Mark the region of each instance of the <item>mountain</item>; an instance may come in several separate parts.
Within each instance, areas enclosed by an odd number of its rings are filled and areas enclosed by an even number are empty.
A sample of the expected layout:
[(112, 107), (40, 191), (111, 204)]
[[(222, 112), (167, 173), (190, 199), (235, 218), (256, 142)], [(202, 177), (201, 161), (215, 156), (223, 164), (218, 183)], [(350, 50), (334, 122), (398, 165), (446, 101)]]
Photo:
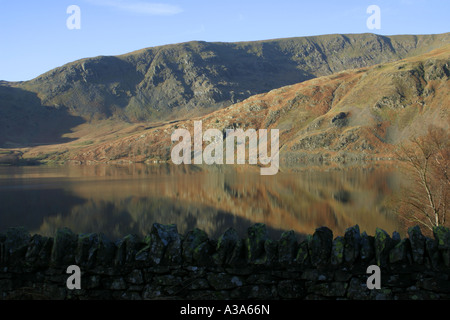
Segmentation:
[[(109, 143), (116, 145), (120, 141), (137, 133), (144, 135), (172, 123), (172, 126), (184, 119), (204, 116), (228, 108), (250, 103), (257, 95), (291, 85), (302, 83), (309, 86), (320, 76), (321, 86), (329, 87), (332, 96), (322, 88), (317, 92), (305, 91), (304, 97), (298, 96), (291, 107), (272, 112), (288, 113), (292, 117), (280, 122), (276, 113), (267, 123), (258, 123), (253, 117), (254, 111), (246, 115), (250, 118), (241, 120), (243, 114), (232, 115), (234, 126), (248, 121), (248, 125), (271, 126), (276, 123), (289, 129), (291, 136), (306, 124), (321, 116), (339, 101), (339, 95), (353, 87), (357, 77), (370, 71), (362, 69), (352, 76), (353, 72), (340, 74), (340, 78), (326, 77), (347, 70), (368, 67), (419, 55), (444, 46), (450, 43), (450, 33), (435, 35), (413, 35), (383, 36), (370, 34), (329, 35), (250, 42), (226, 43), (190, 42), (145, 49), (119, 56), (104, 56), (79, 60), (50, 71), (30, 81), (18, 82), (0, 81), (0, 148), (14, 149), (13, 153), (6, 151), (7, 158), (18, 158), (23, 152), (28, 158), (61, 160), (83, 158), (76, 152)], [(153, 147), (147, 148), (141, 147), (133, 155), (147, 159), (166, 159), (165, 151), (153, 152)], [(397, 106), (405, 99), (402, 92), (410, 90), (407, 83), (398, 95), (387, 93), (385, 103)], [(101, 160), (126, 158), (127, 154), (112, 148), (117, 154), (108, 154)], [(390, 129), (385, 142), (390, 143), (398, 134)], [(307, 101), (324, 107), (309, 110), (304, 105)], [(368, 93), (371, 83), (364, 83), (369, 87), (360, 87), (361, 95)], [(311, 143), (306, 149), (318, 146), (317, 137)], [(333, 99), (332, 106), (324, 99)], [(390, 117), (387, 113), (379, 117)], [(223, 126), (231, 124), (225, 121)]]
[(256, 95), (231, 106), (198, 118), (163, 124), (151, 127), (134, 127), (135, 132), (123, 137), (75, 150), (67, 150), (64, 158), (82, 162), (93, 161), (109, 162), (120, 161), (144, 162), (149, 161), (169, 161), (172, 146), (171, 135), (178, 128), (188, 129), (193, 136), (193, 122), (200, 119), (203, 123), (203, 132), (212, 128), (224, 131), (228, 128), (257, 129), (264, 128), (280, 130), (280, 158), (287, 162), (310, 161), (341, 161), (388, 158), (393, 157), (394, 147), (409, 138), (425, 133), (429, 124), (440, 126), (448, 130), (450, 123), (450, 81), (450, 44), (425, 54), (393, 62), (358, 69), (348, 70), (273, 90), (267, 93)]
[(432, 50), (450, 42), (450, 33), (437, 35), (385, 36), (370, 34), (328, 35), (251, 42), (223, 43), (192, 42), (149, 48), (119, 56), (103, 56), (76, 61), (50, 71), (30, 81), (7, 84), (10, 86), (36, 94), (42, 106), (65, 109), (73, 116), (79, 116), (89, 120), (116, 117), (130, 122), (182, 118), (194, 115), (200, 115), (241, 101), (253, 95), (318, 77), (353, 68), (358, 68), (400, 59)]
[(243, 100), (253, 95), (269, 91), (273, 89), (352, 68), (357, 68), (400, 59), (421, 52), (425, 52), (450, 42), (450, 34), (423, 36), (401, 36), (387, 37), (370, 34), (360, 35), (333, 35), (253, 42), (233, 43), (220, 43), (192, 42), (146, 49), (116, 57), (99, 57), (77, 61), (53, 70), (30, 81), (22, 83), (19, 87), (38, 94), (44, 105), (68, 107), (71, 114), (91, 119), (115, 116), (130, 121), (142, 121), (181, 118), (194, 115), (199, 115)]

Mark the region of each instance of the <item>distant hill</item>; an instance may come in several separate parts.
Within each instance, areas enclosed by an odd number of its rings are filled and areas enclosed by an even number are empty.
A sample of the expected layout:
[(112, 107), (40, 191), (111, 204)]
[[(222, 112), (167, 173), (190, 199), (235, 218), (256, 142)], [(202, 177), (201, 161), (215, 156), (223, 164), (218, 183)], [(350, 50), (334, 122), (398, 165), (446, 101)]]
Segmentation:
[[(450, 45), (426, 54), (394, 62), (358, 69), (349, 70), (273, 90), (267, 93), (253, 96), (242, 102), (196, 119), (203, 121), (203, 130), (214, 128), (223, 131), (228, 128), (258, 129), (263, 128), (276, 128), (280, 130), (280, 157), (285, 161), (291, 162), (306, 161), (339, 161), (378, 159), (392, 157), (394, 147), (405, 140), (425, 133), (429, 124), (442, 127), (449, 131), (450, 119)], [(193, 134), (193, 119), (150, 128), (142, 128), (135, 133), (125, 137), (83, 148), (74, 152), (68, 151), (66, 158), (82, 162), (91, 161), (128, 161), (139, 162), (160, 160), (169, 161), (172, 144), (169, 138), (176, 128), (186, 128)]]
[(191, 42), (146, 49), (120, 56), (100, 57), (80, 60), (48, 72), (30, 81), (19, 84), (19, 88), (37, 93), (43, 105), (67, 107), (71, 114), (91, 119), (115, 116), (130, 121), (143, 121), (182, 118), (193, 115), (199, 115), (243, 100), (253, 95), (269, 91), (273, 89), (352, 68), (358, 68), (400, 59), (429, 51), (450, 42), (450, 33), (440, 35), (406, 36), (387, 37), (371, 34), (347, 35), (332, 35), (240, 43), (221, 43)]
[[(114, 141), (113, 145), (137, 132), (145, 132), (184, 120), (204, 116), (231, 106), (235, 108), (251, 101), (258, 95), (291, 85), (311, 87), (312, 79), (321, 77), (318, 91), (306, 91), (288, 108), (280, 109), (281, 114), (265, 115), (272, 117), (264, 124), (253, 119), (254, 111), (247, 115), (248, 119), (240, 120), (245, 113), (226, 115), (234, 119), (218, 124), (225, 127), (229, 122), (271, 127), (276, 124), (289, 129), (291, 138), (299, 139), (304, 126), (318, 117), (332, 111), (347, 90), (354, 99), (364, 99), (372, 92), (374, 99), (385, 90), (392, 90), (403, 81), (413, 81), (408, 73), (389, 72), (401, 75), (397, 82), (374, 87), (371, 83), (361, 82), (358, 77), (367, 73), (367, 77), (378, 69), (351, 71), (344, 76), (338, 72), (393, 62), (423, 54), (450, 44), (450, 33), (435, 35), (410, 35), (384, 36), (369, 34), (330, 35), (249, 42), (225, 43), (192, 42), (149, 48), (119, 56), (104, 56), (79, 60), (52, 70), (30, 81), (18, 82), (0, 81), (0, 149), (16, 149), (26, 156), (48, 159), (81, 158), (69, 153), (91, 148)], [(433, 87), (426, 98), (422, 91), (412, 94), (412, 82), (406, 82), (397, 95), (386, 91), (384, 101), (378, 101), (380, 117), (388, 121), (398, 113), (384, 110), (396, 110), (412, 97), (429, 101), (434, 98)], [(149, 159), (154, 156), (164, 158), (162, 150), (155, 154), (144, 148), (133, 155)], [(319, 139), (311, 137), (311, 143), (292, 147), (297, 150), (305, 150), (320, 146)], [(390, 128), (383, 142), (396, 142), (401, 133)], [(127, 158), (127, 154), (112, 147), (118, 154), (107, 154), (102, 160)], [(425, 88), (424, 76), (418, 68), (414, 74)], [(358, 105), (353, 103), (348, 105), (338, 104), (346, 113)], [(359, 95), (349, 89), (359, 82)], [(306, 105), (324, 105), (322, 107), (309, 110)], [(285, 120), (277, 118), (287, 113), (291, 116)], [(347, 116), (355, 120), (355, 109)], [(373, 83), (380, 83), (380, 79), (373, 77)], [(322, 86), (331, 88), (328, 94)], [(337, 89), (332, 86), (342, 82)], [(98, 159), (98, 155), (91, 155), (93, 159)]]

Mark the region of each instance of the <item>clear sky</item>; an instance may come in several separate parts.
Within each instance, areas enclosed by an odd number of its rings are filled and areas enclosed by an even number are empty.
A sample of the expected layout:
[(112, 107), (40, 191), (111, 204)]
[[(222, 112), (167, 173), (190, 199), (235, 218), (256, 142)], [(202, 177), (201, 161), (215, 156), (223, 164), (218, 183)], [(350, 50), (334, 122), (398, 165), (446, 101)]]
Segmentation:
[[(228, 0), (224, 1), (208, 0), (6, 0), (0, 0), (0, 80), (17, 81), (31, 79), (49, 70), (78, 59), (102, 55), (117, 55), (148, 47), (194, 40), (232, 42), (339, 33), (363, 33), (370, 32), (384, 35), (405, 34), (432, 34), (450, 32), (450, 0), (352, 0), (348, 1), (324, 0)], [(381, 11), (381, 29), (369, 30), (366, 23), (371, 15), (366, 12), (369, 5), (377, 5)], [(68, 29), (66, 22), (73, 13), (67, 13), (67, 9), (71, 4), (80, 7), (80, 29)]]

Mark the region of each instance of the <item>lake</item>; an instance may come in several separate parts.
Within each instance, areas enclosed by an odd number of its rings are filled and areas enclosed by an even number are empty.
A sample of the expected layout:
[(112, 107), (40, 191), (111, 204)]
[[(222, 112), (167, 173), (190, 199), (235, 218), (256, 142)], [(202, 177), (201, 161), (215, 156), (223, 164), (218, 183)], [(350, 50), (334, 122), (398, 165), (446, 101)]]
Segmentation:
[(132, 233), (142, 236), (148, 234), (153, 223), (176, 224), (181, 235), (197, 227), (206, 231), (211, 238), (217, 238), (229, 227), (235, 228), (241, 236), (245, 236), (247, 228), (256, 223), (266, 223), (271, 237), (278, 237), (284, 231), (293, 229), (300, 238), (306, 234), (312, 234), (317, 227), (326, 226), (333, 230), (334, 236), (343, 235), (346, 228), (358, 224), (361, 230), (373, 235), (377, 226), (391, 233), (398, 230), (403, 236), (404, 232), (400, 219), (389, 209), (389, 203), (398, 191), (402, 180), (401, 174), (393, 167), (375, 165), (364, 168), (327, 169), (319, 168), (289, 168), (273, 176), (261, 176), (257, 168), (245, 167), (213, 167), (135, 164), (126, 166), (101, 165), (69, 166), (0, 167), (0, 233), (9, 227), (24, 226), (33, 234), (52, 236), (58, 228), (67, 227), (77, 233), (102, 233), (115, 240)]

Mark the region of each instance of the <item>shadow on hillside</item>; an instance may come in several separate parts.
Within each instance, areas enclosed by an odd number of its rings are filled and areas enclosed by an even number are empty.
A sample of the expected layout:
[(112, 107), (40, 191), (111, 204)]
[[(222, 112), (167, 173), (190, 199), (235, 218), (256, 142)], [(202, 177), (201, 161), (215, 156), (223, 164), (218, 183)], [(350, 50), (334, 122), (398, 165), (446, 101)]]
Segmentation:
[(317, 77), (317, 76), (300, 68), (297, 62), (292, 59), (291, 53), (283, 52), (275, 43), (268, 42), (262, 43), (260, 48), (252, 48), (257, 51), (249, 54), (249, 48), (244, 44), (238, 44), (225, 46), (214, 43), (205, 44), (218, 54), (220, 63), (224, 64), (228, 66), (227, 71), (224, 75), (230, 82), (236, 84), (234, 89), (235, 93), (241, 92), (245, 94), (239, 99), (243, 100), (250, 97), (251, 95), (263, 93), (289, 85), (295, 84), (312, 79)]
[(83, 118), (71, 115), (65, 107), (44, 106), (36, 93), (31, 92), (18, 88), (7, 86), (0, 86), (0, 148), (17, 148), (64, 143), (76, 140), (64, 137), (64, 134), (70, 133), (71, 129), (85, 122)]

